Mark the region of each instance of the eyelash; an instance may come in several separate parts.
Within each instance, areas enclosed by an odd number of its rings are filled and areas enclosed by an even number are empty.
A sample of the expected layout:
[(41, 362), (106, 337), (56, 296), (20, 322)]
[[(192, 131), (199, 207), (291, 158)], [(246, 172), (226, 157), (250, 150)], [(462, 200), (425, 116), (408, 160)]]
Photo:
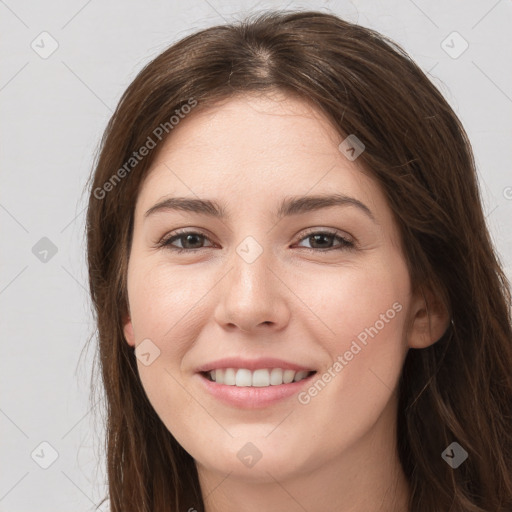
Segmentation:
[[(321, 249), (316, 248), (300, 247), (304, 249), (309, 252), (326, 252), (338, 250), (353, 250), (356, 248), (353, 242), (337, 234), (337, 231), (323, 230), (325, 231), (310, 231), (298, 241), (300, 242), (315, 235), (331, 236), (340, 242), (341, 246)], [(160, 248), (165, 248), (177, 253), (188, 252), (195, 252), (203, 248), (189, 249), (172, 246), (171, 243), (188, 235), (195, 235), (205, 239), (211, 243), (211, 240), (206, 236), (198, 232), (190, 231), (180, 231), (169, 237), (163, 239), (156, 245)]]

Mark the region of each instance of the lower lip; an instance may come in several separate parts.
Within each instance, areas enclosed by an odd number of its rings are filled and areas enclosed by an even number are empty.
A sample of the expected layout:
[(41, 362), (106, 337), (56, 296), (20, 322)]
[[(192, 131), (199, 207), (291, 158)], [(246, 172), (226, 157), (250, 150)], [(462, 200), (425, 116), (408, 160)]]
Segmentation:
[(313, 374), (300, 381), (287, 384), (274, 385), (263, 387), (240, 387), (233, 385), (218, 384), (199, 373), (202, 384), (211, 395), (227, 404), (238, 408), (251, 409), (263, 408), (269, 406), (296, 394), (304, 387), (309, 385), (312, 379), (317, 374)]

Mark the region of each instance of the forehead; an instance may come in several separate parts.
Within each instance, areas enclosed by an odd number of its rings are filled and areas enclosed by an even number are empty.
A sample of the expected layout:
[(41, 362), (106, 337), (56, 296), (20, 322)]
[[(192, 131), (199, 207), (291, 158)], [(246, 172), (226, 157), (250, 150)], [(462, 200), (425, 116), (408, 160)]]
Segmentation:
[(178, 150), (186, 151), (192, 149), (199, 152), (228, 152), (236, 148), (238, 157), (243, 151), (249, 151), (248, 155), (272, 153), (275, 158), (279, 150), (291, 147), (296, 151), (311, 154), (311, 150), (321, 152), (331, 148), (340, 137), (335, 128), (324, 115), (309, 102), (296, 96), (290, 96), (278, 91), (272, 93), (239, 95), (218, 102), (212, 105), (196, 107), (189, 116), (184, 117), (163, 144), (160, 153), (174, 152)]
[(323, 113), (304, 100), (278, 92), (271, 95), (249, 95), (234, 97), (203, 109), (197, 108), (179, 122), (169, 137), (162, 142), (155, 160), (141, 189), (137, 203), (137, 210), (146, 210), (164, 196), (172, 195), (205, 198), (222, 198), (224, 203), (232, 204), (233, 209), (272, 208), (284, 197), (312, 194), (338, 193), (352, 196), (365, 203), (381, 217), (386, 213), (386, 200), (376, 183), (362, 169), (357, 161), (350, 161), (337, 149), (344, 137)]

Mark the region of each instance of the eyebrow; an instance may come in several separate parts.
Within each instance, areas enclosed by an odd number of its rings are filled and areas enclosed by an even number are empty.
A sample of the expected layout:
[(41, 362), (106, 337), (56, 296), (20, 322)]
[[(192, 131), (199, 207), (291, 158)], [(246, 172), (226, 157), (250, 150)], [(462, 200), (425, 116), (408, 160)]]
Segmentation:
[[(371, 210), (362, 202), (354, 198), (341, 194), (325, 194), (327, 195), (303, 196), (298, 196), (288, 197), (283, 200), (275, 214), (277, 218), (302, 214), (336, 206), (352, 206), (357, 208), (368, 216), (372, 221), (376, 223), (375, 217)], [(144, 217), (146, 218), (153, 214), (163, 211), (186, 211), (210, 216), (221, 219), (229, 219), (230, 217), (225, 207), (217, 202), (212, 200), (183, 197), (169, 197), (160, 201), (146, 211)]]

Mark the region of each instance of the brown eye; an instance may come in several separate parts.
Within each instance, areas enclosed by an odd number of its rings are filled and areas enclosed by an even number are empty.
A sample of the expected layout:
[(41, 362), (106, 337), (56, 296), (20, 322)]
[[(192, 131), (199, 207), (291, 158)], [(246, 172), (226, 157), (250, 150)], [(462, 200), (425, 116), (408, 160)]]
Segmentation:
[[(302, 247), (307, 250), (320, 251), (351, 249), (354, 249), (354, 243), (334, 232), (322, 231), (324, 232), (318, 232), (310, 233), (300, 241), (307, 240), (312, 247)], [(338, 245), (333, 246), (334, 241), (338, 241)]]
[[(206, 236), (199, 233), (189, 231), (191, 232), (183, 232), (172, 236), (162, 241), (158, 246), (164, 247), (177, 252), (198, 250), (203, 248), (202, 244), (204, 240), (209, 240)], [(173, 245), (175, 241), (180, 241), (182, 247), (177, 247)]]
[[(325, 251), (355, 249), (355, 243), (341, 236), (337, 232), (323, 231), (321, 232), (311, 232), (301, 239), (301, 242), (307, 240), (311, 247), (298, 246), (305, 250), (319, 252)], [(206, 248), (214, 246), (204, 246), (204, 241), (210, 242), (209, 238), (198, 232), (189, 231), (175, 234), (159, 242), (158, 246), (180, 253), (186, 251), (191, 252)], [(181, 246), (176, 246), (174, 242), (179, 242)]]

